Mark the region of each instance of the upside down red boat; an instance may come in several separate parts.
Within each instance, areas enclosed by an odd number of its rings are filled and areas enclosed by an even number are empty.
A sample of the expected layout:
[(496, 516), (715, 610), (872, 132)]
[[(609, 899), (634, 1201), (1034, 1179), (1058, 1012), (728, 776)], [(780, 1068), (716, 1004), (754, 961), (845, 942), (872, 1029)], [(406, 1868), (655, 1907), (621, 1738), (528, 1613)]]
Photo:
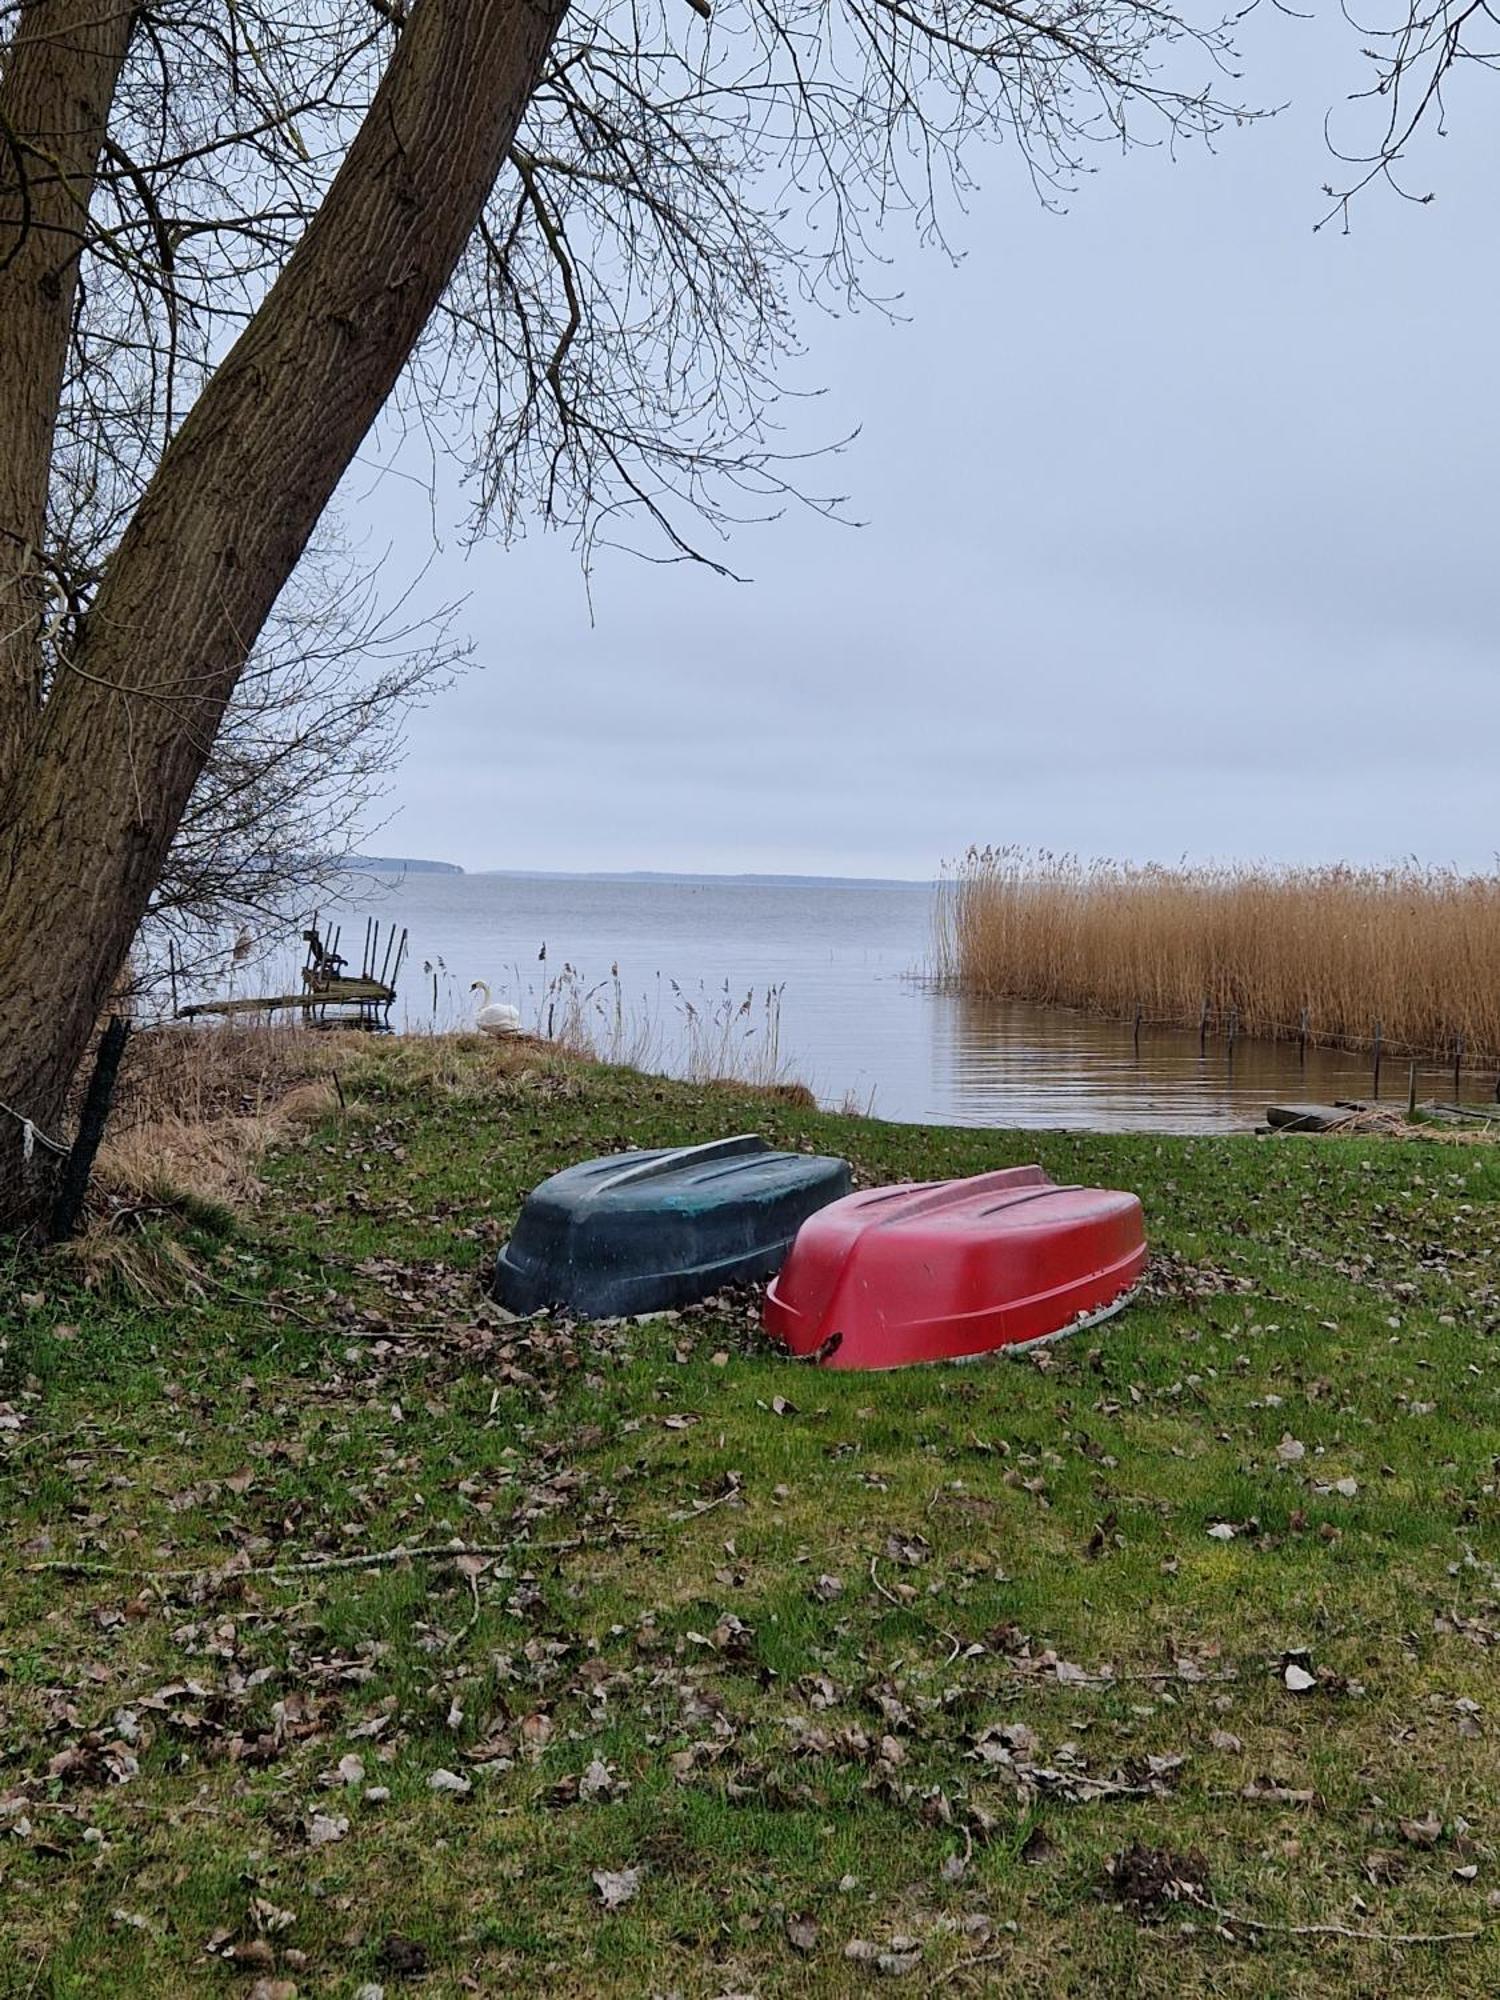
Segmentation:
[(903, 1185), (854, 1194), (825, 1207), (801, 1226), (787, 1261), (766, 1294), (763, 1325), (795, 1354), (838, 1368), (875, 1369), (966, 1357), (1052, 1339), (1119, 1307), (1141, 1275), (1147, 1256), (1141, 1203), (1130, 1192), (1057, 1185), (1036, 1165), (944, 1182)]

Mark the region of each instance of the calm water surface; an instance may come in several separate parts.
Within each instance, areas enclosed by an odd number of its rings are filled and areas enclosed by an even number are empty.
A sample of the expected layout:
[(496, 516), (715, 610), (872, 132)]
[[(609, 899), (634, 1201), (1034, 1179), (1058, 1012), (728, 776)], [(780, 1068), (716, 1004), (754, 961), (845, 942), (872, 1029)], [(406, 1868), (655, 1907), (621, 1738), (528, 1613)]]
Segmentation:
[[(700, 1023), (735, 1016), (731, 1033), (753, 1057), (767, 1055), (772, 1020), (779, 1016), (779, 1057), (787, 1073), (808, 1083), (826, 1104), (850, 1103), (894, 1120), (1001, 1126), (1200, 1131), (1250, 1128), (1272, 1101), (1368, 1097), (1371, 1079), (1365, 1059), (1315, 1051), (1301, 1069), (1294, 1048), (1241, 1041), (1231, 1063), (1221, 1042), (1200, 1055), (1197, 1034), (1145, 1028), (1136, 1048), (1131, 1026), (1019, 1003), (980, 1003), (933, 992), (920, 979), (931, 953), (932, 891), (921, 885), (773, 885), (707, 880), (625, 880), (416, 874), (358, 879), (357, 897), (338, 911), (345, 954), (357, 960), (367, 916), (409, 927), (411, 941), (395, 1019), (413, 1027), (459, 1025), (470, 1013), (469, 981), (486, 978), (496, 999), (518, 1005), (528, 1026), (542, 1020), (562, 978), (584, 994), (598, 1030), (609, 1033), (618, 1007), (659, 1068), (682, 1069), (690, 1042), (689, 1006)], [(1383, 1096), (1405, 1096), (1406, 1065), (1386, 1063)]]

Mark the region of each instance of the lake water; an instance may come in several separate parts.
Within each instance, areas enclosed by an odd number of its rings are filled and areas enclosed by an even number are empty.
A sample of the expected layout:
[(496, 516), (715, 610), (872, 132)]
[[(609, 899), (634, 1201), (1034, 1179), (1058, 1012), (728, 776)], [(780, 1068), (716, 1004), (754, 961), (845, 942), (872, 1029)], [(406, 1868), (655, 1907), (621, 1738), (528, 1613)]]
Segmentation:
[[(933, 991), (920, 979), (931, 954), (932, 892), (926, 885), (760, 883), (696, 879), (598, 879), (410, 873), (401, 878), (359, 877), (352, 901), (330, 916), (343, 927), (341, 950), (357, 963), (367, 920), (407, 927), (411, 938), (393, 1022), (415, 1028), (459, 1025), (472, 1014), (471, 980), (487, 979), (496, 999), (518, 1005), (528, 1028), (564, 1012), (570, 995), (582, 1006), (597, 1037), (664, 1070), (682, 1072), (697, 1050), (733, 1044), (751, 1068), (774, 1061), (831, 1105), (853, 1104), (890, 1120), (999, 1126), (1204, 1131), (1252, 1128), (1272, 1101), (1368, 1097), (1372, 1078), (1366, 1058), (1312, 1050), (1301, 1067), (1294, 1047), (1240, 1041), (1231, 1061), (1221, 1041), (1200, 1052), (1197, 1034), (1144, 1027), (1137, 1047), (1131, 1025), (1017, 1003), (980, 1003)], [(1406, 1065), (1387, 1061), (1382, 1095), (1405, 1097)], [(1434, 1075), (1422, 1089), (1451, 1094)]]

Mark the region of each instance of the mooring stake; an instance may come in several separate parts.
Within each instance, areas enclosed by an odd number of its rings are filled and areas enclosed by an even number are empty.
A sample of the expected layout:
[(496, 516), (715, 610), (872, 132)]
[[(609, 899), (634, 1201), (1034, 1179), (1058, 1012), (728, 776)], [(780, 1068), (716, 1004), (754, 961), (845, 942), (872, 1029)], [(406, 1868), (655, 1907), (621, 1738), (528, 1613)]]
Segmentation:
[(81, 1113), (78, 1130), (66, 1162), (51, 1219), (51, 1236), (57, 1242), (73, 1236), (80, 1220), (93, 1163), (105, 1128), (120, 1062), (131, 1029), (128, 1019), (112, 1014), (103, 1033)]

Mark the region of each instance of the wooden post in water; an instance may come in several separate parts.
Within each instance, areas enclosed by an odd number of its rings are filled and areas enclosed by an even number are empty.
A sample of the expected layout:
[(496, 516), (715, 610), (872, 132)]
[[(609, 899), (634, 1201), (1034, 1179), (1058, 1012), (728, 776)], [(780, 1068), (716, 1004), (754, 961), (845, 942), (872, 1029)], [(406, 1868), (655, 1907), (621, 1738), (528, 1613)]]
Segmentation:
[(1417, 1086), (1418, 1066), (1414, 1059), (1410, 1064), (1409, 1071), (1409, 1082), (1407, 1114), (1409, 1119), (1415, 1117), (1417, 1102)]
[(1299, 1063), (1305, 1067), (1307, 1049), (1309, 1018), (1307, 1009), (1303, 1008), (1300, 1013), (1299, 1030)]
[(1133, 1029), (1133, 1041), (1135, 1056), (1139, 1059), (1140, 1037), (1142, 1018), (1142, 1011), (1139, 1006), (1135, 1010)]
[(1373, 1077), (1372, 1094), (1375, 1099), (1379, 1099), (1380, 1085), (1382, 1044), (1382, 1024), (1377, 1020), (1374, 1025), (1373, 1050)]
[(1237, 1008), (1231, 1007), (1229, 1011), (1228, 1024), (1228, 1059), (1232, 1065), (1238, 1022), (1238, 1015)]
[(1464, 1044), (1464, 1038), (1461, 1032), (1456, 1038), (1454, 1057), (1454, 1098), (1456, 1103), (1460, 1100), (1461, 1088), (1461, 1069)]
[[(1202, 1001), (1200, 1012), (1200, 1056), (1205, 1052), (1207, 1027), (1209, 1015), (1209, 1003), (1206, 997)], [(1500, 1095), (1500, 1084), (1497, 1084), (1497, 1095)]]

